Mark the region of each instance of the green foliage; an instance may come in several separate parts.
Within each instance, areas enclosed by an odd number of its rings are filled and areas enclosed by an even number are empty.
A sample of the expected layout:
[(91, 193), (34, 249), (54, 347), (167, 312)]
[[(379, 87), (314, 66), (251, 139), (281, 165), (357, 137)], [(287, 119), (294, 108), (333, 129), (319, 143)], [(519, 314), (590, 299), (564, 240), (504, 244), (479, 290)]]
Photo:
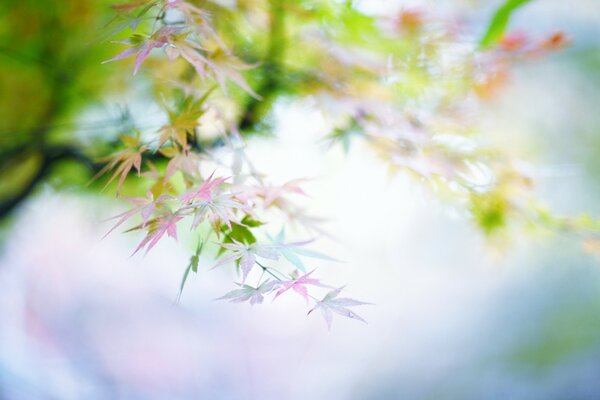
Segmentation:
[[(248, 245), (254, 244), (257, 240), (250, 228), (261, 227), (263, 223), (255, 220), (248, 216), (245, 216), (240, 222), (240, 224), (233, 222), (231, 223), (231, 227), (224, 225), (221, 227), (221, 231), (224, 235), (223, 243), (234, 243), (234, 241)], [(221, 254), (226, 250), (223, 248), (219, 248), (219, 254)]]

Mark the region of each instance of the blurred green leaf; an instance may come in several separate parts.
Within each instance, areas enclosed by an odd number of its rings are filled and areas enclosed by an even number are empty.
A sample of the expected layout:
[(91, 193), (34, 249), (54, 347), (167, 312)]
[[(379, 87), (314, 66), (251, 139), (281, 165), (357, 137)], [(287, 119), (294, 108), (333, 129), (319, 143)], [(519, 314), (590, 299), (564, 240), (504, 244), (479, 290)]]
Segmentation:
[(480, 41), (480, 47), (484, 49), (493, 46), (501, 39), (505, 32), (513, 12), (531, 1), (532, 0), (506, 0), (501, 7), (497, 9), (489, 24), (485, 33)]
[(185, 271), (180, 285), (179, 298), (180, 298), (184, 288), (186, 282), (190, 272), (191, 271), (197, 274), (199, 262), (199, 256), (201, 253), (205, 242), (200, 239), (195, 253), (191, 256), (190, 261)]
[(501, 191), (475, 195), (471, 196), (471, 212), (477, 224), (483, 231), (485, 233), (489, 235), (499, 230), (505, 226), (509, 209), (509, 204)]

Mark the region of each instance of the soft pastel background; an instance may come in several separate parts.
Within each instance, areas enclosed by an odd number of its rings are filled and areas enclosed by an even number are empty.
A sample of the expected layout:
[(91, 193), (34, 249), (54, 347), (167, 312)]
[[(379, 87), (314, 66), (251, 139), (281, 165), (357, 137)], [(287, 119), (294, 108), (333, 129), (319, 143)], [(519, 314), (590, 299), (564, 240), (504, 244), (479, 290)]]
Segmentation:
[[(581, 251), (581, 242), (562, 234), (515, 235), (503, 248), (492, 247), (461, 213), (439, 201), (408, 177), (387, 175), (385, 167), (362, 146), (353, 146), (346, 157), (340, 149), (326, 150), (317, 143), (328, 123), (309, 103), (276, 106), (278, 139), (251, 140), (248, 152), (259, 168), (278, 181), (304, 175), (317, 178), (307, 185), (312, 212), (330, 219), (324, 227), (336, 237), (320, 240), (320, 249), (346, 261), (322, 266), (318, 272), (330, 282), (346, 282), (353, 297), (375, 303), (357, 310), (369, 323), (336, 319), (330, 332), (318, 315), (307, 316), (302, 299), (291, 296), (256, 307), (212, 301), (231, 288), (233, 270), (203, 270), (189, 279), (179, 305), (175, 301), (190, 249), (171, 240), (163, 240), (147, 257), (128, 257), (140, 237), (116, 234), (101, 240), (109, 225), (100, 221), (122, 210), (120, 202), (46, 188), (25, 204), (3, 232), (0, 259), (0, 399), (544, 399), (600, 399), (600, 264), (594, 257)], [(543, 61), (520, 67), (503, 95), (486, 106), (485, 128), (533, 161), (539, 195), (558, 212), (600, 211), (599, 157), (600, 153), (600, 4), (596, 1), (537, 1), (519, 11), (512, 23), (534, 33), (563, 28), (573, 39), (572, 47)], [(495, 2), (445, 2), (443, 8), (472, 7), (485, 19)], [(363, 8), (382, 13), (409, 2), (363, 1)]]

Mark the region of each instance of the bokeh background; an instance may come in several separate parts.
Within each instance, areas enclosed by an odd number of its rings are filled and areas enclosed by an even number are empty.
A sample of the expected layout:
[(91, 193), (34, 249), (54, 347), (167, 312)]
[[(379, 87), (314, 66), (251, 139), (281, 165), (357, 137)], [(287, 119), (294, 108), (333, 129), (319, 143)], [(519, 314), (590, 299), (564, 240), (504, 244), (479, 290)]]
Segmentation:
[[(357, 310), (369, 323), (336, 319), (330, 332), (318, 315), (307, 316), (304, 302), (292, 296), (256, 307), (213, 301), (229, 289), (236, 274), (229, 269), (201, 270), (189, 279), (180, 301), (176, 302), (181, 277), (189, 257), (190, 247), (165, 239), (147, 257), (129, 256), (140, 237), (117, 234), (101, 239), (111, 224), (102, 221), (124, 209), (123, 203), (55, 184), (45, 184), (2, 225), (0, 263), (0, 399), (574, 399), (600, 399), (600, 264), (593, 254), (582, 251), (581, 242), (564, 233), (515, 233), (506, 244), (492, 244), (461, 213), (438, 199), (407, 175), (389, 175), (373, 153), (357, 144), (347, 153), (318, 145), (329, 124), (311, 102), (275, 104), (276, 139), (252, 139), (247, 150), (259, 169), (280, 181), (299, 176), (315, 177), (307, 186), (312, 213), (328, 218), (324, 228), (334, 237), (321, 239), (319, 249), (346, 261), (322, 266), (319, 271), (324, 280), (346, 282), (353, 297), (376, 304)], [(538, 196), (559, 213), (588, 212), (596, 216), (600, 210), (600, 112), (600, 4), (596, 1), (537, 0), (520, 10), (510, 23), (533, 33), (562, 29), (572, 38), (572, 46), (540, 62), (519, 66), (503, 93), (485, 106), (484, 125), (489, 133), (530, 160)], [(386, 13), (413, 4), (469, 13), (484, 24), (497, 3), (474, 1), (416, 2), (364, 1), (358, 4), (371, 13)], [(4, 111), (12, 107), (5, 92), (0, 92)], [(25, 101), (37, 98), (32, 93), (23, 95)], [(211, 265), (208, 257), (200, 265)]]

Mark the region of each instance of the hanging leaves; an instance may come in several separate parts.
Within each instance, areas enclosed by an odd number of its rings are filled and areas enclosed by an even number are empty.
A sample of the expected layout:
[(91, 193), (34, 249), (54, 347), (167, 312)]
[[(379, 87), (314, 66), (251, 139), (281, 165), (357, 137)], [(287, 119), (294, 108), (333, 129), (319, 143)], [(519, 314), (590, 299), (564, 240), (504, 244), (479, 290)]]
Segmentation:
[[(508, 152), (494, 148), (478, 138), (472, 116), (477, 114), (477, 103), (490, 97), (510, 78), (510, 67), (566, 45), (568, 37), (560, 32), (538, 38), (521, 31), (508, 32), (510, 17), (530, 0), (507, 0), (497, 9), (481, 39), (471, 34), (466, 26), (458, 27), (422, 9), (404, 9), (396, 15), (379, 18), (363, 14), (349, 3), (321, 3), (309, 12), (293, 4), (274, 11), (259, 4), (250, 8), (242, 3), (226, 7), (219, 3), (159, 0), (130, 3), (115, 8), (119, 14), (112, 24), (111, 34), (130, 35), (119, 43), (128, 47), (107, 62), (134, 57), (134, 74), (143, 66), (151, 72), (145, 76), (164, 111), (156, 125), (148, 128), (146, 141), (126, 139), (125, 149), (114, 153), (101, 173), (113, 171), (108, 183), (119, 177), (118, 193), (133, 168), (139, 173), (145, 167), (151, 189), (145, 197), (132, 198), (133, 208), (116, 216), (112, 230), (136, 219), (134, 229), (146, 234), (136, 250), (148, 252), (167, 235), (177, 239), (177, 228), (184, 220), (193, 233), (215, 233), (216, 258), (212, 267), (231, 266), (239, 273), (238, 287), (220, 299), (260, 305), (268, 294), (275, 299), (292, 292), (311, 304), (309, 314), (317, 309), (330, 328), (334, 314), (365, 322), (351, 308), (369, 303), (339, 296), (344, 287), (321, 293), (332, 288), (317, 278), (314, 263), (337, 261), (310, 248), (314, 240), (286, 240), (284, 228), (274, 238), (267, 234), (285, 223), (322, 235), (321, 221), (296, 202), (307, 199), (303, 178), (276, 185), (257, 170), (245, 152), (244, 136), (249, 132), (268, 131), (267, 111), (279, 97), (310, 98), (312, 105), (320, 110), (330, 131), (324, 134), (329, 143), (340, 143), (347, 151), (351, 141), (367, 143), (393, 172), (408, 173), (435, 194), (468, 212), (475, 224), (489, 236), (505, 230), (515, 216), (529, 215), (528, 202), (519, 201), (532, 184)], [(208, 244), (201, 240), (185, 271), (179, 291), (198, 266), (200, 251)], [(261, 31), (261, 22), (269, 21), (269, 32)]]

